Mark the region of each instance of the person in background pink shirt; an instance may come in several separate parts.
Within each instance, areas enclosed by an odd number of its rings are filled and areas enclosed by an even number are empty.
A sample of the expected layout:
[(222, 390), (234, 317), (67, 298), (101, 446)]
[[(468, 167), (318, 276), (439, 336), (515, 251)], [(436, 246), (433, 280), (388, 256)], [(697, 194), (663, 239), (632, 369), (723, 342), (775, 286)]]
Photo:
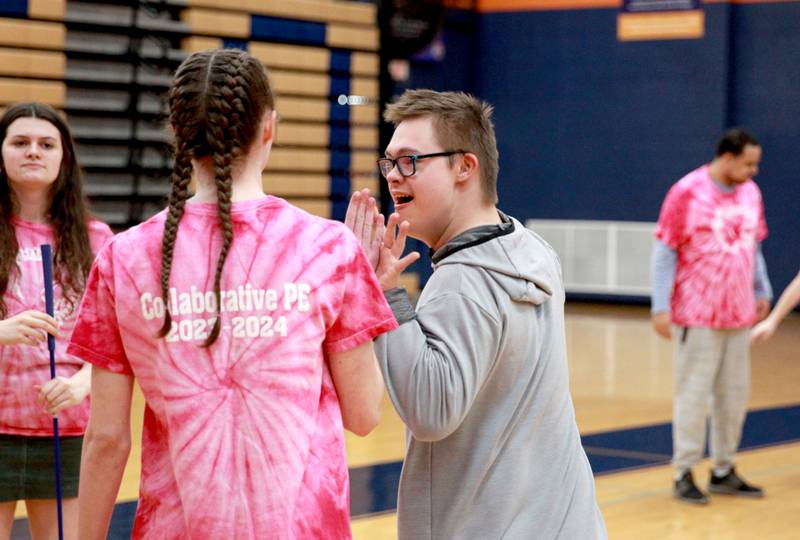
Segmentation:
[[(130, 410), (133, 380), (137, 379), (145, 398), (140, 492), (132, 538), (187, 539), (350, 539), (348, 472), (345, 457), (343, 427), (362, 436), (377, 424), (384, 389), (371, 339), (397, 326), (371, 267), (353, 234), (343, 224), (310, 215), (283, 200), (263, 193), (262, 179), (276, 131), (277, 114), (265, 70), (258, 60), (241, 50), (211, 50), (190, 55), (177, 70), (169, 96), (170, 120), (176, 151), (168, 209), (119, 235), (99, 254), (91, 274), (68, 351), (94, 364), (92, 406), (81, 473), (79, 529), (81, 540), (105, 539), (130, 445)], [(196, 193), (189, 199), (189, 182), (195, 181)]]
[[(64, 534), (67, 539), (77, 539), (78, 483), (82, 440), (88, 419), (91, 365), (65, 352), (93, 256), (112, 235), (108, 226), (90, 217), (83, 191), (81, 175), (68, 125), (52, 107), (38, 103), (22, 103), (11, 106), (0, 119), (0, 139), (2, 146), (0, 165), (0, 339), (0, 540), (10, 539), (17, 501), (25, 500), (33, 540), (52, 538), (57, 534), (56, 492), (53, 453), (53, 416), (58, 414), (61, 452)], [(44, 286), (40, 244), (54, 245), (55, 291), (55, 318), (45, 314)], [(46, 340), (48, 332), (56, 337), (56, 379), (50, 379), (49, 353)]]
[(674, 335), (673, 441), (674, 498), (693, 504), (708, 504), (708, 497), (695, 483), (691, 469), (701, 461), (706, 443), (706, 418), (710, 410), (710, 450), (712, 465), (707, 490), (713, 493), (755, 498), (763, 496), (763, 488), (747, 483), (734, 468), (735, 455), (740, 443), (750, 392), (749, 332), (751, 326), (767, 314), (772, 291), (760, 245), (768, 233), (760, 190), (753, 180), (758, 171), (763, 149), (753, 135), (741, 128), (731, 128), (721, 136), (713, 160), (689, 173), (671, 187), (663, 203), (655, 233), (656, 238), (652, 259), (652, 324), (657, 333), (670, 340)]

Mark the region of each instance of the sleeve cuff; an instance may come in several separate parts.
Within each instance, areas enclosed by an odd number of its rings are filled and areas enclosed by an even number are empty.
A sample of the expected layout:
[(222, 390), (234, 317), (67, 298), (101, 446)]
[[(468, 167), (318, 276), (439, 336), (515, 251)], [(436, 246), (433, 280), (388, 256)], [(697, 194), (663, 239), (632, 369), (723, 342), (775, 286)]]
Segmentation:
[(407, 292), (404, 288), (399, 287), (384, 291), (385, 297), (399, 325), (416, 319), (416, 313), (410, 302)]
[(129, 364), (124, 364), (119, 361), (110, 358), (90, 349), (76, 343), (70, 342), (67, 348), (67, 354), (71, 355), (91, 364), (115, 373), (130, 376), (135, 376)]

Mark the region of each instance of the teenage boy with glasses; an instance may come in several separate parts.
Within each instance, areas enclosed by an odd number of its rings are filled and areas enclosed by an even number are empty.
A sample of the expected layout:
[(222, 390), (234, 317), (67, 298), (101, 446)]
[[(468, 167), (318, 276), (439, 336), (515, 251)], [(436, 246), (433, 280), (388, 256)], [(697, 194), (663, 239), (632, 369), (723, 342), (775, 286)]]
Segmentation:
[[(398, 500), (399, 540), (425, 538), (449, 539), (494, 538), (606, 538), (605, 526), (596, 502), (592, 472), (581, 444), (569, 390), (563, 314), (564, 295), (560, 265), (554, 252), (540, 237), (495, 207), (498, 158), (490, 106), (462, 93), (410, 90), (388, 107), (384, 117), (397, 127), (380, 164), (396, 208), (385, 227), (367, 190), (353, 194), (346, 221), (360, 239), (401, 327), (376, 340), (376, 351), (390, 397), (410, 433)], [(419, 257), (417, 253), (402, 256), (407, 234), (430, 246), (434, 271), (414, 308), (398, 282), (400, 272)]]

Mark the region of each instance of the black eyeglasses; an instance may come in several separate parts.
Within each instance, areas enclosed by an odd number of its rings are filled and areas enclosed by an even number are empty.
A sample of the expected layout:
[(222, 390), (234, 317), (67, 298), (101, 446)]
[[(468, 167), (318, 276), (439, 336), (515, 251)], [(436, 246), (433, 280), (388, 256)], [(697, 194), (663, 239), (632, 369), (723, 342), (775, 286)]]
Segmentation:
[(399, 156), (394, 159), (386, 157), (378, 159), (377, 162), (381, 173), (386, 179), (396, 165), (400, 174), (404, 177), (408, 177), (416, 174), (417, 161), (423, 159), (437, 157), (444, 157), (467, 152), (462, 150), (449, 151), (426, 154), (416, 154)]

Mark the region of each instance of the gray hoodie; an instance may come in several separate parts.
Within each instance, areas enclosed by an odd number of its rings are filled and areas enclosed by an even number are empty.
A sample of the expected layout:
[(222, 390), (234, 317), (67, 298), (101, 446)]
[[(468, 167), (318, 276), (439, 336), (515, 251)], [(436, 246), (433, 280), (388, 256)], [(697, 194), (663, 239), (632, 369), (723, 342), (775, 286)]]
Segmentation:
[(564, 324), (564, 294), (558, 257), (547, 243), (517, 221), (501, 214), (504, 224), (474, 228), (459, 235), (433, 255), (434, 273), (425, 286), (415, 312), (402, 288), (386, 292), (401, 327), (377, 339), (376, 350), (390, 397), (408, 429), (407, 450), (401, 477), (398, 506), (399, 540), (451, 539), (456, 540), (529, 539), (606, 539), (604, 521), (596, 503), (592, 472), (581, 444), (569, 390)]

